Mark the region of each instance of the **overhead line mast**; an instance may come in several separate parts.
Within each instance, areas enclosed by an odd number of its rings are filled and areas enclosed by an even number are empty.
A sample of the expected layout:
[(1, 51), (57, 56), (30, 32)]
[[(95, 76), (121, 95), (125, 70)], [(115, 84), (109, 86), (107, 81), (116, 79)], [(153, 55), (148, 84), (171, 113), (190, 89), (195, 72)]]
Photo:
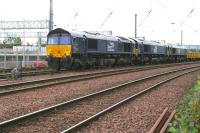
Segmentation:
[(49, 21), (49, 31), (53, 30), (53, 0), (50, 0), (50, 8)]
[[(195, 8), (193, 8), (189, 13), (182, 21), (180, 24), (180, 28), (188, 18), (189, 17), (190, 17), (192, 13), (193, 13)], [(180, 39), (181, 43), (180, 41), (181, 47), (183, 44), (183, 31), (181, 27), (181, 41)]]

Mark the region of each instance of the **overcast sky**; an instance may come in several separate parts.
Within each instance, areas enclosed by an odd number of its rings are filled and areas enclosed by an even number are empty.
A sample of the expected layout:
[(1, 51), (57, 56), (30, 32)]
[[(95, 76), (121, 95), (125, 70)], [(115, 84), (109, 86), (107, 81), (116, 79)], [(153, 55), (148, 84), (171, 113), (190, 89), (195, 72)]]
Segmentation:
[[(181, 30), (183, 30), (183, 44), (200, 44), (200, 4), (199, 0), (54, 0), (54, 22), (57, 27), (68, 29), (85, 30), (93, 31), (100, 30), (112, 30), (114, 35), (118, 35), (132, 37), (134, 36), (134, 14), (137, 13), (138, 15), (138, 36), (144, 36), (148, 39), (155, 40), (165, 40), (168, 42), (175, 42), (180, 43)], [(0, 20), (32, 20), (49, 19), (49, 0), (0, 0), (1, 5), (0, 12)], [(101, 29), (100, 26), (111, 11), (114, 12)], [(67, 27), (67, 25), (73, 17), (78, 11), (78, 16), (73, 20), (71, 24)], [(187, 16), (191, 11), (193, 8), (194, 10), (191, 15)], [(151, 12), (145, 20), (145, 18), (150, 10)], [(181, 21), (183, 23), (181, 26)]]

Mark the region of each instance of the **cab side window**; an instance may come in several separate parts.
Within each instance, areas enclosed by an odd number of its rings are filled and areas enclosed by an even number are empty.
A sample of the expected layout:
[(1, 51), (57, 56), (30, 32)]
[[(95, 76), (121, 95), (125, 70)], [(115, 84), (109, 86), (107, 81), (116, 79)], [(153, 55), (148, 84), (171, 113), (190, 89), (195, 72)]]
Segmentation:
[(73, 38), (73, 50), (74, 52), (78, 52), (79, 50), (79, 38)]

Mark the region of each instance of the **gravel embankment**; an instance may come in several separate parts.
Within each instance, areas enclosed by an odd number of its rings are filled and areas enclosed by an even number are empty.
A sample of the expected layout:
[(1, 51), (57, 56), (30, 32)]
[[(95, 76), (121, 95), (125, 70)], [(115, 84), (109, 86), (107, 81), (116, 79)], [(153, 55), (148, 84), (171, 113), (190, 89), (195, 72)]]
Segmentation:
[(130, 73), (106, 77), (84, 81), (53, 86), (35, 90), (23, 92), (18, 93), (0, 97), (0, 122), (15, 117), (34, 111), (65, 101), (71, 99), (88, 94), (89, 93), (101, 90), (108, 87), (131, 80), (136, 79), (147, 76), (153, 74), (155, 74), (166, 71), (171, 70), (177, 69), (179, 67), (171, 67), (169, 68), (163, 68), (143, 71)]
[(88, 133), (109, 133), (113, 132), (118, 133), (124, 132), (122, 133), (143, 133), (148, 132), (164, 109), (167, 107), (172, 111), (176, 106), (185, 93), (196, 83), (197, 76), (200, 72), (200, 71), (190, 74), (186, 75), (179, 78), (171, 81), (161, 86), (157, 89), (150, 92), (150, 93), (146, 94), (135, 100), (133, 100), (126, 104), (116, 109), (115, 110), (104, 115), (94, 122), (90, 123), (82, 128), (75, 132)]
[(68, 107), (67, 107), (62, 110), (57, 111), (48, 116), (37, 118), (37, 120), (24, 125), (22, 127), (20, 126), (11, 131), (12, 132), (24, 132), (28, 130), (30, 132), (38, 131), (43, 132), (57, 132), (61, 131), (66, 127), (71, 125), (71, 126), (79, 121), (84, 119), (93, 114), (100, 111), (105, 108), (131, 95), (131, 94), (135, 94), (137, 92), (153, 85), (154, 84), (173, 76), (173, 75), (177, 75), (177, 73), (174, 73), (168, 76), (164, 76), (154, 79), (149, 80), (146, 82), (142, 83), (138, 83), (135, 85), (130, 86), (122, 89), (119, 91), (114, 91), (109, 93), (111, 94), (106, 93), (106, 96), (102, 98), (101, 96), (96, 97), (93, 99), (91, 98), (78, 103), (75, 103), (75, 105)]

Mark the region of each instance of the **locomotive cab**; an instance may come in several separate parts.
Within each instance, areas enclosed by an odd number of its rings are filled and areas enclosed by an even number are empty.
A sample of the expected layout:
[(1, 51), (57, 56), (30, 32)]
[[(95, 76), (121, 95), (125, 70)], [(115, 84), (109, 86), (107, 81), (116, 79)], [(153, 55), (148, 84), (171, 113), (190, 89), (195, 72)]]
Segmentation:
[(48, 63), (51, 68), (59, 70), (62, 66), (64, 66), (69, 65), (71, 61), (72, 49), (71, 37), (69, 33), (68, 32), (61, 29), (55, 29), (48, 34), (47, 39), (47, 49)]

